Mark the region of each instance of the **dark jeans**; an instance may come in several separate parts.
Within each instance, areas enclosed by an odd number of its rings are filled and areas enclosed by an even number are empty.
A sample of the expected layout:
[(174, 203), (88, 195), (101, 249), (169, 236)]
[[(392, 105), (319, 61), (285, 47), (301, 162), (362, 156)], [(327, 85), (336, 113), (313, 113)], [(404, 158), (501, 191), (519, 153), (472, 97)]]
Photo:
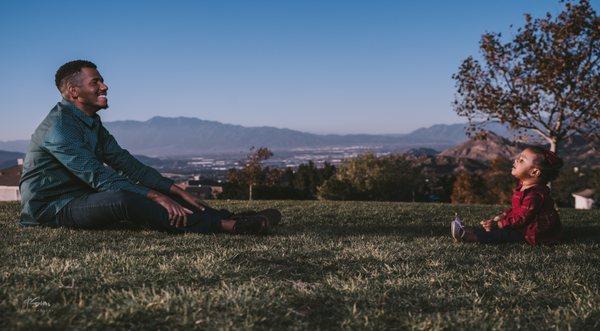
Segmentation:
[(179, 197), (169, 196), (178, 203), (194, 212), (187, 216), (187, 226), (179, 228), (170, 225), (167, 210), (157, 203), (141, 195), (126, 191), (107, 191), (96, 193), (87, 194), (73, 200), (63, 207), (56, 217), (59, 226), (82, 229), (95, 229), (106, 228), (121, 221), (129, 221), (155, 230), (179, 233), (189, 232), (204, 233), (219, 232), (219, 221), (231, 217), (232, 213), (225, 210), (218, 210), (208, 207), (202, 211), (194, 207)]
[(524, 236), (523, 232), (512, 229), (494, 229), (488, 232), (481, 228), (475, 228), (474, 232), (477, 238), (477, 241), (481, 243), (491, 244), (508, 243), (521, 242), (525, 242)]

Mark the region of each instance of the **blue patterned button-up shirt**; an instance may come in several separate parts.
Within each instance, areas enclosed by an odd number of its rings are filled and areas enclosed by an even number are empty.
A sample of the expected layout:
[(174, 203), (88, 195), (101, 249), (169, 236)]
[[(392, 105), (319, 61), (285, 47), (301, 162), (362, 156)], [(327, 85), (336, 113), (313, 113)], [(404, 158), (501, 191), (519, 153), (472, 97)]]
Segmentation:
[(55, 216), (68, 202), (77, 197), (95, 192), (125, 190), (146, 196), (150, 189), (165, 193), (168, 193), (173, 181), (162, 176), (154, 169), (141, 163), (128, 152), (120, 147), (112, 135), (104, 128), (98, 115), (88, 116), (68, 101), (63, 99), (50, 112), (34, 132), (24, 162), (20, 185), (22, 211), (20, 224), (24, 226), (46, 224), (55, 224)]

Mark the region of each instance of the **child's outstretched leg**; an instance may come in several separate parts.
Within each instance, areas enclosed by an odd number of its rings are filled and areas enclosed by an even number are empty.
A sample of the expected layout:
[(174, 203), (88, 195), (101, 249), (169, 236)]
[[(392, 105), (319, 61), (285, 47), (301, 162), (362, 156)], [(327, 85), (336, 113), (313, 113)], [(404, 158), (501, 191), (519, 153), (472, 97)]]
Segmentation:
[(479, 228), (475, 228), (473, 232), (477, 242), (487, 244), (514, 243), (525, 243), (524, 232), (512, 229), (501, 229), (495, 228), (489, 231)]
[(499, 229), (495, 228), (488, 231), (482, 228), (467, 228), (462, 222), (458, 216), (457, 216), (451, 224), (451, 234), (456, 242), (476, 242), (488, 244), (508, 243), (515, 242), (524, 242), (524, 235), (522, 231), (511, 229)]

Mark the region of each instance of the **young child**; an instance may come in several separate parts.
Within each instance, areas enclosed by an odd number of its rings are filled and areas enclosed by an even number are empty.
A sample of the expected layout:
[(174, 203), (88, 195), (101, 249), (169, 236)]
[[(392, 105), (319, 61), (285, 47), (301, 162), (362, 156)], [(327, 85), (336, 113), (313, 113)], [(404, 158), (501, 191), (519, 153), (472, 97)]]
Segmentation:
[(529, 147), (522, 151), (513, 164), (511, 174), (520, 181), (512, 196), (512, 207), (496, 217), (481, 222), (482, 228), (466, 228), (457, 217), (451, 224), (451, 234), (456, 241), (488, 243), (521, 242), (526, 242), (532, 245), (543, 244), (551, 244), (559, 242), (561, 238), (562, 228), (554, 202), (550, 195), (550, 188), (546, 185), (551, 181), (556, 179), (563, 164), (562, 160), (554, 153), (539, 147)]

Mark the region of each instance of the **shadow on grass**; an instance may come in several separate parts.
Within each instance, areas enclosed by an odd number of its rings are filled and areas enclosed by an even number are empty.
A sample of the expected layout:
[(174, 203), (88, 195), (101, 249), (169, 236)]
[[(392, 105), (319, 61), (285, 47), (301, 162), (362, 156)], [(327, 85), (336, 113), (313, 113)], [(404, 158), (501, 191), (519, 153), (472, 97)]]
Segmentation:
[[(371, 223), (362, 225), (354, 224), (284, 224), (272, 230), (271, 236), (295, 234), (312, 234), (341, 237), (354, 236), (387, 236), (394, 235), (402, 237), (429, 237), (448, 236), (450, 228), (447, 226), (433, 223), (425, 224), (375, 224)], [(148, 231), (155, 231), (158, 233), (167, 233), (175, 235), (185, 234), (182, 232), (154, 230), (145, 226), (129, 222), (119, 222), (93, 229), (81, 229), (77, 231), (131, 231), (135, 232)]]
[(321, 225), (308, 228), (300, 225), (291, 225), (285, 226), (284, 232), (289, 233), (307, 233), (337, 237), (360, 236), (378, 237), (385, 236), (395, 236), (409, 238), (434, 237), (449, 236), (450, 227), (437, 224), (414, 224), (392, 225), (385, 224), (379, 225), (368, 224), (368, 225), (353, 225)]
[[(275, 236), (295, 234), (313, 234), (322, 236), (335, 237), (367, 236), (371, 237), (394, 236), (405, 238), (444, 237), (449, 236), (450, 227), (437, 223), (407, 224), (376, 224), (370, 223), (361, 225), (355, 224), (307, 224), (303, 223), (291, 224), (287, 223), (273, 230), (269, 236)], [(586, 225), (582, 226), (564, 226), (564, 243), (600, 243), (600, 226), (592, 225)], [(94, 230), (81, 230), (84, 231), (94, 231), (98, 230), (107, 231), (130, 231), (137, 232), (153, 230), (147, 227), (129, 222), (119, 222)], [(158, 231), (154, 230), (158, 233), (167, 233), (175, 235), (180, 235), (184, 233), (180, 232)]]
[(242, 277), (249, 278), (262, 276), (266, 276), (271, 280), (276, 280), (312, 282), (322, 281), (326, 274), (338, 272), (339, 266), (334, 263), (337, 253), (330, 250), (318, 250), (305, 253), (289, 254), (283, 257), (273, 255), (269, 256), (261, 256), (251, 252), (241, 252), (227, 262), (229, 262), (245, 266), (243, 274), (229, 275), (237, 278)]
[(348, 314), (345, 303), (342, 297), (334, 295), (339, 293), (319, 293), (319, 294), (295, 296), (291, 297), (288, 303), (288, 310), (298, 317), (307, 322), (309, 327), (319, 329), (334, 329), (339, 328), (341, 322)]
[(574, 227), (564, 227), (564, 243), (585, 243), (587, 244), (592, 243), (600, 244), (600, 226), (578, 226)]

